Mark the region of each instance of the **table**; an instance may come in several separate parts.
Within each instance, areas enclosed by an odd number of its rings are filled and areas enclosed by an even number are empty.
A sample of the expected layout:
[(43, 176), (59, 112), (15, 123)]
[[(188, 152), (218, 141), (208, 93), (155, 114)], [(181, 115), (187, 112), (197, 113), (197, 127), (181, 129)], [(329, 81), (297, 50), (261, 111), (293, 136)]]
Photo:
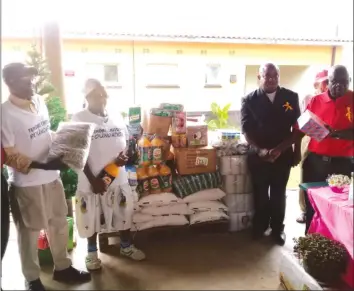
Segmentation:
[(328, 187), (319, 187), (315, 188), (311, 188), (307, 191), (310, 202), (315, 211), (315, 213), (309, 229), (308, 233), (319, 233), (328, 238), (341, 242), (346, 248), (350, 256), (350, 261), (347, 270), (347, 272), (343, 278), (344, 280), (349, 286), (354, 288), (354, 249), (353, 238), (354, 240), (353, 231), (354, 224), (353, 217), (353, 201), (348, 201), (349, 188), (343, 193), (335, 193)]

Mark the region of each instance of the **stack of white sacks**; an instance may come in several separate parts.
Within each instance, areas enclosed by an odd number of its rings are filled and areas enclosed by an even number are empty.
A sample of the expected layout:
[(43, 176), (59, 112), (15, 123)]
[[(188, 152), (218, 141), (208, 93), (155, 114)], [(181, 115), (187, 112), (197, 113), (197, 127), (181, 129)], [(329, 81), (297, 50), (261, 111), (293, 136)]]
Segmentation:
[(220, 200), (225, 197), (226, 194), (220, 189), (209, 189), (194, 193), (182, 199), (171, 193), (151, 194), (140, 199), (137, 204), (133, 218), (133, 222), (135, 226), (135, 230), (139, 231), (155, 227), (170, 226), (178, 226), (192, 224), (190, 225), (211, 221), (228, 220), (227, 208)]
[(223, 189), (226, 194), (224, 201), (228, 209), (230, 218), (230, 231), (239, 231), (250, 227), (251, 225), (253, 214), (253, 198), (251, 181), (247, 166), (247, 155), (236, 155), (234, 156), (222, 156), (220, 162), (220, 172), (223, 178)]
[(147, 196), (143, 197), (137, 202), (137, 206), (134, 213), (133, 218), (133, 222), (135, 226), (135, 230), (139, 231), (155, 227), (185, 225), (189, 224), (189, 222), (185, 215), (189, 215), (189, 212), (187, 204), (183, 202), (183, 200), (177, 197), (172, 193), (163, 193), (159, 194), (151, 194)]
[(183, 200), (188, 204), (188, 208), (190, 215), (189, 221), (191, 225), (207, 222), (213, 221), (228, 220), (229, 216), (227, 214), (227, 206), (222, 203), (221, 200), (226, 194), (222, 190), (218, 188), (214, 188), (200, 191), (185, 197)]

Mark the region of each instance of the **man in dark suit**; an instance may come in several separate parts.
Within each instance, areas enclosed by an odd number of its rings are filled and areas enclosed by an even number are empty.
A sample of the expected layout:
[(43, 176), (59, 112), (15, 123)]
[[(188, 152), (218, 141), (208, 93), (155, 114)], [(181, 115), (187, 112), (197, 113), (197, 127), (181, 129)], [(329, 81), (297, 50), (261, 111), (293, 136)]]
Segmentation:
[(270, 225), (272, 232), (272, 236), (275, 242), (280, 245), (284, 245), (285, 241), (284, 226), (283, 222), (285, 217), (286, 197), (286, 186), (289, 178), (291, 167), (299, 164), (301, 157), (300, 143), (296, 144), (294, 148), (289, 148), (281, 154), (271, 150), (275, 148), (285, 140), (289, 139), (300, 115), (300, 111), (298, 94), (286, 88), (279, 87), (279, 68), (270, 62), (260, 67), (258, 77), (260, 87), (243, 98), (241, 110), (241, 120), (242, 130), (248, 142), (254, 150), (248, 157), (248, 165), (251, 174), (254, 194), (255, 212), (253, 220), (253, 234), (255, 238), (261, 238)]

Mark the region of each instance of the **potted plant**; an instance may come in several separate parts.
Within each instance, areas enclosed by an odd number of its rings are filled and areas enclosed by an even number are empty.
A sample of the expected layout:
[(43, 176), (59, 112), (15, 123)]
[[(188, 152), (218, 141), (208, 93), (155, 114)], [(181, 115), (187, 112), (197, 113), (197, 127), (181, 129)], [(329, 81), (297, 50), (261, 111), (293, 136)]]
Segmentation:
[(341, 276), (346, 270), (349, 258), (349, 256), (344, 246), (338, 242), (327, 238), (317, 233), (315, 234), (311, 234), (295, 239), (294, 251), (298, 256), (305, 270), (312, 276), (320, 282), (328, 284), (334, 284), (339, 282)]
[(208, 129), (214, 131), (218, 129), (228, 129), (233, 128), (229, 123), (229, 112), (231, 105), (230, 103), (226, 105), (223, 107), (220, 106), (216, 103), (214, 101), (211, 105), (211, 109), (212, 113), (215, 117), (208, 121)]

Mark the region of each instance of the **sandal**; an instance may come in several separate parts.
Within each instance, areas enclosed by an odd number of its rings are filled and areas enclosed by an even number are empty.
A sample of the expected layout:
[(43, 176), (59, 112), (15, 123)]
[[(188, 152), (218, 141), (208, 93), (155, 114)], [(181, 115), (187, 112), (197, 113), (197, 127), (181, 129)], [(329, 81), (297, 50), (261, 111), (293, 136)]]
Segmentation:
[(304, 213), (300, 215), (296, 220), (296, 222), (301, 223), (301, 224), (306, 223), (306, 216)]

